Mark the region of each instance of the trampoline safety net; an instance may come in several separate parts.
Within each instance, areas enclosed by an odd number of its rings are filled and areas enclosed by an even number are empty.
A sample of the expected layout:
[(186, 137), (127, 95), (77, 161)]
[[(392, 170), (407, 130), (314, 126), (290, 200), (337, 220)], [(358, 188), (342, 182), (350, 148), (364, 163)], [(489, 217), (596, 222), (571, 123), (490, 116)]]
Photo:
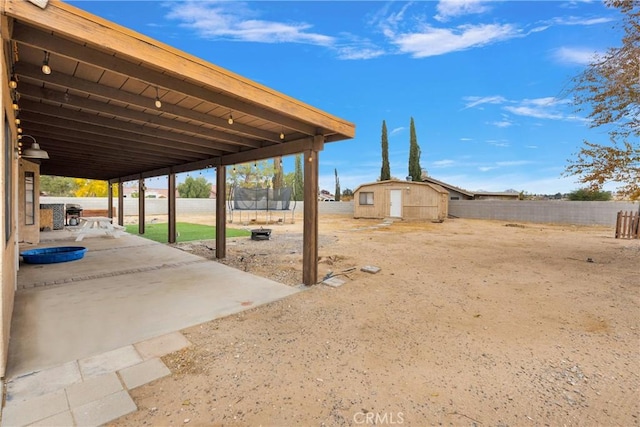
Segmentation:
[(243, 188), (235, 187), (233, 197), (233, 210), (289, 210), (292, 192), (292, 188), (267, 189)]

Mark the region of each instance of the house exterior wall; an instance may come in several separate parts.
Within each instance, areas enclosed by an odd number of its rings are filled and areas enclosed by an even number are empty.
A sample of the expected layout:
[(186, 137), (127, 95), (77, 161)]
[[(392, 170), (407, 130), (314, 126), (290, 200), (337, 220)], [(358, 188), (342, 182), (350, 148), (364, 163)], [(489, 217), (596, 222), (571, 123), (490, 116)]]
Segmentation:
[[(18, 209), (18, 226), (20, 242), (39, 243), (40, 230), (39, 199), (39, 190), (40, 184), (39, 169), (39, 165), (22, 158), (19, 163), (18, 188), (18, 197), (17, 201)], [(25, 172), (32, 172), (34, 175), (34, 208), (35, 212), (33, 225), (27, 225), (26, 220), (26, 208), (25, 199), (26, 195), (25, 186)]]
[[(17, 223), (18, 212), (17, 205), (18, 160), (14, 152), (16, 131), (13, 111), (11, 107), (11, 95), (8, 83), (8, 68), (4, 58), (8, 56), (5, 50), (5, 43), (0, 43), (0, 72), (0, 101), (3, 108), (0, 117), (0, 139), (1, 143), (0, 158), (0, 196), (2, 224), (0, 234), (0, 275), (1, 279), (0, 298), (0, 319), (2, 319), (2, 326), (0, 330), (0, 377), (4, 378), (7, 359), (11, 323), (17, 279), (18, 252), (17, 245), (18, 238)], [(6, 18), (0, 17), (0, 31), (5, 32)]]
[(448, 190), (448, 199), (453, 200), (469, 200), (473, 199), (469, 195), (458, 192), (452, 189), (445, 189)]
[[(443, 221), (447, 216), (448, 203), (447, 205), (448, 192), (439, 187), (431, 184), (414, 182), (396, 181), (386, 181), (361, 185), (354, 193), (354, 218), (371, 218), (382, 219), (390, 216), (390, 195), (392, 190), (402, 190), (402, 207), (401, 218), (407, 220), (428, 220)], [(373, 193), (373, 205), (360, 204), (360, 193)]]

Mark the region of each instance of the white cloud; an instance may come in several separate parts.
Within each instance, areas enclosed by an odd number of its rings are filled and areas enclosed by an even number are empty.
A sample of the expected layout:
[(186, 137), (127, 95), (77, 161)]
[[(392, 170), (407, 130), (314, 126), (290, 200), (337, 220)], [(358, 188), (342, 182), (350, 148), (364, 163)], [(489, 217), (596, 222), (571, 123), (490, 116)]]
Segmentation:
[(325, 46), (332, 46), (335, 41), (334, 37), (320, 34), (309, 31), (312, 26), (306, 23), (286, 23), (256, 19), (257, 13), (249, 8), (245, 2), (210, 2), (188, 1), (170, 4), (171, 9), (168, 15), (170, 19), (182, 21), (182, 26), (190, 28), (197, 32), (203, 38), (240, 40), (245, 41), (268, 43), (279, 43), (283, 42), (304, 43)]
[(457, 163), (453, 160), (448, 159), (444, 159), (442, 160), (434, 161), (431, 165), (435, 168), (445, 168), (454, 166)]
[(466, 101), (465, 107), (463, 109), (473, 108), (483, 104), (501, 104), (507, 101), (505, 98), (501, 96), (496, 95), (494, 96), (481, 97), (475, 96), (468, 96), (463, 98), (464, 101)]
[(502, 161), (496, 162), (496, 165), (502, 167), (522, 166), (525, 165), (533, 163), (532, 161), (526, 160), (517, 160), (513, 161)]
[(370, 59), (378, 57), (383, 55), (386, 53), (384, 50), (375, 48), (367, 48), (351, 46), (347, 47), (338, 48), (338, 58), (346, 60), (355, 60)]
[(427, 25), (419, 32), (392, 35), (392, 42), (398, 46), (401, 52), (410, 54), (415, 58), (421, 58), (440, 55), (476, 47), (481, 47), (520, 36), (520, 32), (515, 26), (508, 24), (483, 24), (479, 25), (465, 25), (454, 28), (436, 28)]
[(435, 17), (436, 20), (441, 21), (447, 21), (448, 19), (465, 15), (483, 13), (489, 9), (483, 0), (441, 0), (436, 7), (438, 13)]
[(486, 123), (500, 128), (504, 128), (512, 126), (514, 124), (510, 121), (505, 119), (501, 121), (491, 122)]
[(473, 141), (473, 139), (472, 138), (468, 138), (464, 137), (459, 139), (461, 140), (459, 141), (466, 141), (464, 142)]
[(552, 55), (554, 60), (562, 64), (577, 65), (587, 65), (593, 62), (598, 54), (598, 52), (588, 48), (561, 47), (554, 50)]
[(488, 144), (493, 146), (505, 148), (505, 147), (509, 147), (511, 145), (507, 142), (503, 141), (498, 141), (490, 140), (486, 142), (488, 143)]
[(396, 128), (395, 128), (390, 131), (390, 135), (394, 135), (398, 133), (402, 132), (407, 128), (405, 127), (398, 127)]
[(566, 115), (558, 108), (563, 105), (571, 103), (571, 100), (560, 99), (552, 97), (542, 97), (544, 98), (526, 99), (522, 100), (516, 105), (504, 106), (505, 110), (517, 115), (541, 119), (560, 120), (576, 120), (576, 116)]
[(481, 167), (478, 167), (478, 170), (482, 172), (486, 172), (497, 169), (497, 167), (493, 166), (485, 166)]
[(579, 26), (587, 26), (603, 24), (615, 21), (613, 20), (615, 19), (607, 17), (587, 18), (572, 16), (567, 17), (559, 17), (552, 20), (552, 23), (556, 25)]

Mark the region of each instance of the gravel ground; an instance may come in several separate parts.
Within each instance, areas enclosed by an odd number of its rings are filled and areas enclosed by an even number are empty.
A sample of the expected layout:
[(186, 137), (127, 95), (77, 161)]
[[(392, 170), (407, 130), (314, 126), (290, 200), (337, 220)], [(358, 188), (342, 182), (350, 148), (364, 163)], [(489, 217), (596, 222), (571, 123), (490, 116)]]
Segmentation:
[[(640, 267), (640, 241), (614, 240), (611, 228), (502, 223), (498, 221), (448, 220), (441, 224), (403, 223), (385, 224), (329, 215), (320, 219), (320, 278), (331, 271), (347, 282), (339, 288), (318, 285), (291, 297), (182, 331), (194, 345), (164, 358), (173, 374), (131, 392), (140, 410), (117, 421), (114, 425), (290, 426), (409, 425), (519, 426), (523, 425), (640, 426)], [(229, 239), (227, 264), (292, 285), (301, 283), (301, 223), (274, 229), (271, 240)], [(182, 248), (209, 258), (214, 256), (213, 241), (182, 244)], [(382, 268), (373, 275), (359, 270), (367, 264)]]

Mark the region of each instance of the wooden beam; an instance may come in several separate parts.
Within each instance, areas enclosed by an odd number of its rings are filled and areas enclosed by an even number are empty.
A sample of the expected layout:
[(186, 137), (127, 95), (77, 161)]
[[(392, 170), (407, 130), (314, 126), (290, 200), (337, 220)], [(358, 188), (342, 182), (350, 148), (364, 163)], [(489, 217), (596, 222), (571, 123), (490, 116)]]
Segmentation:
[(27, 117), (30, 112), (48, 116), (47, 123), (54, 121), (59, 123), (64, 120), (68, 121), (71, 128), (78, 128), (83, 131), (105, 136), (114, 136), (133, 141), (140, 141), (154, 145), (173, 147), (179, 142), (183, 150), (198, 153), (208, 153), (216, 156), (222, 152), (238, 152), (240, 147), (227, 144), (222, 144), (200, 138), (124, 121), (104, 116), (76, 111), (68, 109), (27, 100), (20, 101), (21, 116), (25, 116), (26, 124), (30, 121)]
[[(16, 67), (16, 72), (20, 77), (22, 81), (26, 80), (35, 81), (37, 86), (47, 85), (45, 87), (57, 86), (64, 92), (70, 89), (94, 97), (98, 97), (110, 102), (114, 101), (140, 108), (148, 108), (153, 100), (147, 97), (124, 91), (124, 90), (103, 85), (61, 73), (53, 73), (45, 77), (42, 73), (40, 67), (32, 64), (17, 62)], [(220, 117), (185, 108), (165, 102), (162, 107), (161, 112), (174, 116), (188, 119), (193, 122), (210, 125), (220, 129), (242, 134), (253, 139), (281, 143), (279, 132), (271, 132), (240, 123), (229, 124), (227, 118)], [(210, 108), (214, 109), (216, 106), (212, 104)]]
[[(308, 135), (314, 134), (318, 127), (309, 123), (318, 123), (324, 128), (338, 132), (341, 127), (347, 132), (354, 127), (350, 123), (338, 120), (328, 114), (272, 91), (255, 91), (257, 84), (246, 85), (238, 92), (229, 90), (238, 86), (239, 75), (223, 75), (211, 66), (193, 68), (194, 63), (184, 62), (184, 58), (164, 54), (156, 49), (153, 56), (147, 56), (139, 51), (127, 59), (94, 49), (87, 44), (80, 44), (21, 23), (16, 23), (13, 34), (13, 39), (18, 42), (126, 76), (148, 84), (216, 104), (222, 106), (226, 109), (262, 119)], [(158, 68), (157, 62), (148, 62), (148, 58), (158, 58), (158, 52), (167, 61), (160, 72), (151, 68)], [(58, 34), (62, 33), (61, 28), (70, 28), (67, 22), (50, 29)], [(303, 115), (309, 117), (305, 122), (292, 118)], [(80, 40), (86, 43), (87, 28)], [(177, 73), (174, 66), (179, 62), (180, 69)], [(116, 36), (112, 31), (105, 38)], [(213, 81), (213, 75), (218, 75), (219, 80)], [(237, 96), (226, 95), (230, 92)], [(188, 75), (191, 79), (185, 80)]]
[(314, 150), (306, 150), (304, 153), (304, 190), (303, 233), (303, 283), (308, 286), (318, 283), (318, 180), (319, 152)]
[(175, 173), (169, 173), (168, 178), (168, 243), (175, 243), (177, 239), (176, 220), (176, 177)]
[(145, 233), (145, 193), (146, 189), (145, 184), (143, 179), (139, 179), (138, 182), (138, 232), (141, 235)]
[(221, 259), (226, 257), (226, 166), (219, 166), (216, 170), (216, 258)]
[(214, 147), (218, 144), (224, 149), (224, 144), (229, 144), (257, 148), (261, 146), (260, 142), (237, 135), (176, 120), (162, 117), (156, 110), (146, 110), (154, 113), (143, 112), (121, 107), (118, 105), (72, 95), (72, 94), (21, 83), (20, 89), (21, 99), (30, 99), (36, 101), (41, 99), (77, 108), (83, 111), (89, 110), (107, 116), (111, 116), (126, 121), (136, 121), (146, 125), (155, 125), (160, 126), (172, 132), (177, 130), (199, 135)]
[(124, 199), (123, 182), (119, 180), (118, 185), (118, 209), (117, 213), (118, 221), (118, 225), (123, 226), (124, 224)]
[(108, 196), (107, 194), (108, 200), (108, 210), (107, 215), (108, 217), (113, 219), (113, 187), (114, 183), (110, 181), (108, 183)]

